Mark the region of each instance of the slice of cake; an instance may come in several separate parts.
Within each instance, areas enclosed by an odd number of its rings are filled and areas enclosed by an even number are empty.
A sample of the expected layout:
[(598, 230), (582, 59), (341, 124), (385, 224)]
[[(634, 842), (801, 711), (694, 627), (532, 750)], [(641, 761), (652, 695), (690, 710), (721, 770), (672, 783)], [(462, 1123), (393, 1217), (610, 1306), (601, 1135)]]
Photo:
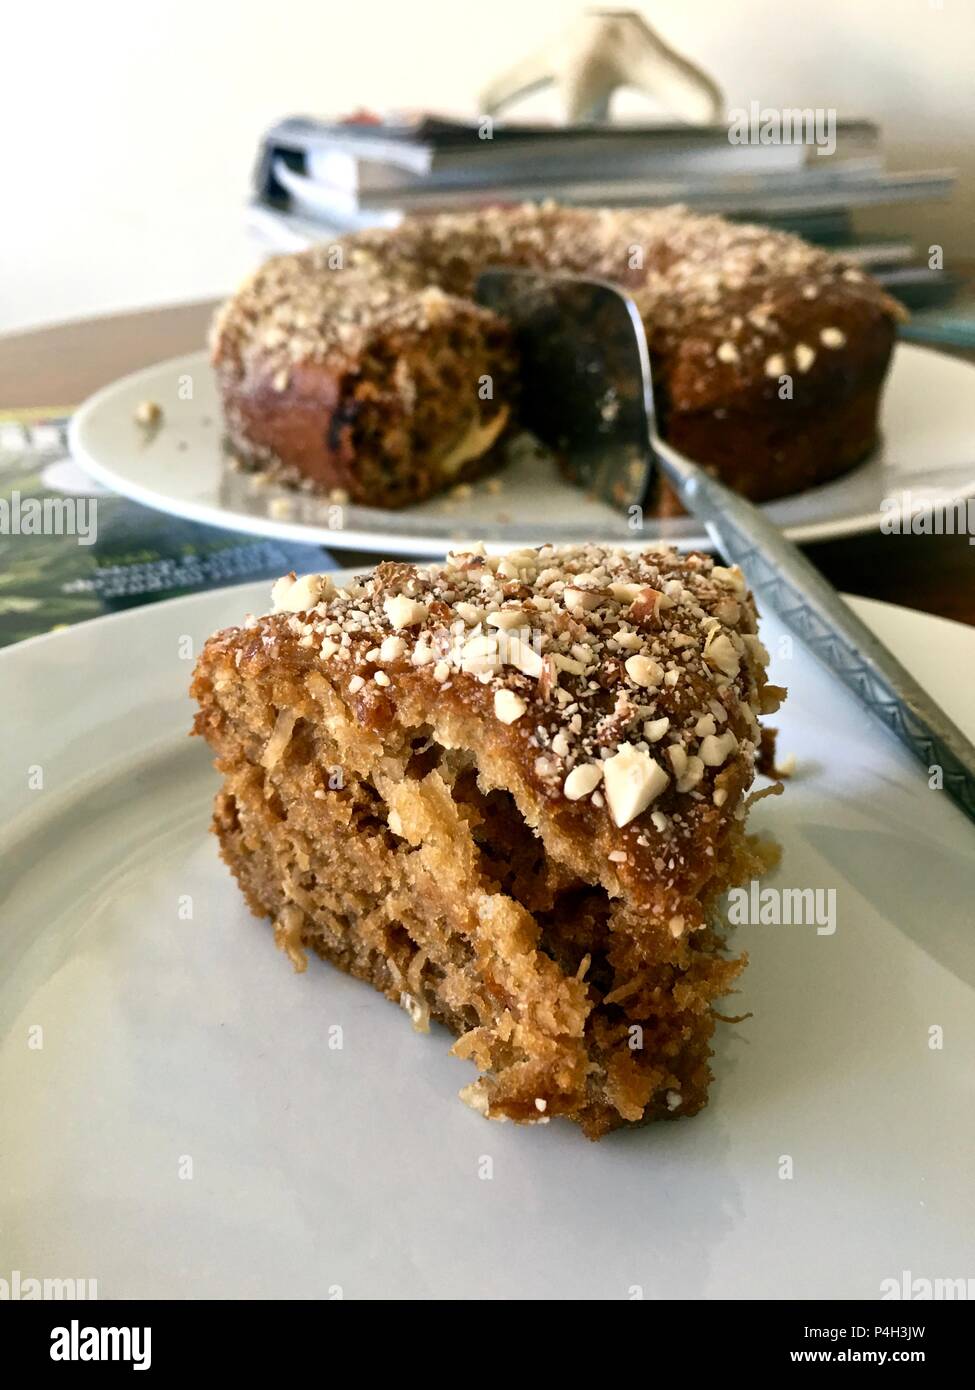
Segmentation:
[(695, 1113), (706, 1101), (716, 1000), (729, 991), (744, 962), (725, 955), (718, 918), (720, 895), (767, 868), (770, 851), (745, 834), (749, 784), (771, 751), (758, 719), (776, 708), (784, 691), (768, 684), (753, 602), (739, 570), (722, 568), (706, 555), (544, 547), (497, 557), (461, 552), (430, 568), (389, 562), (337, 589), (327, 575), (283, 578), (273, 587), (274, 613), (213, 636), (202, 654), (191, 688), (201, 707), (194, 728), (212, 744), (223, 779), (214, 821), (222, 852), (254, 913), (273, 918), (276, 941), (300, 970), (310, 949), (401, 1003), (419, 1029), (436, 1018), (458, 1036), (453, 1050), (479, 1069), (464, 1098), (488, 1116), (538, 1122), (558, 1114), (574, 1119), (592, 1139), (620, 1125)]

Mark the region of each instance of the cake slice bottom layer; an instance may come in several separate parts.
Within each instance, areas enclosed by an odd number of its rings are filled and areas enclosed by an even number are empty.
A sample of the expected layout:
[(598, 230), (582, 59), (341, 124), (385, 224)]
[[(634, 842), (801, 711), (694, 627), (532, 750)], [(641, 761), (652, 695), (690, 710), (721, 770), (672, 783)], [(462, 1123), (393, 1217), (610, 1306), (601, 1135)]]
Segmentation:
[(596, 882), (584, 855), (575, 856), (526, 820), (498, 767), (464, 743), (463, 729), (405, 701), (380, 739), (360, 725), (324, 676), (276, 666), (243, 678), (228, 649), (213, 645), (194, 685), (202, 707), (196, 727), (214, 746), (224, 781), (213, 818), (222, 853), (255, 914), (273, 919), (275, 940), (300, 972), (310, 950), (401, 1004), (420, 1030), (435, 1019), (456, 1034), (455, 1053), (475, 1063), (479, 1076), (462, 1094), (469, 1103), (491, 1117), (537, 1122), (565, 1114), (594, 1139), (621, 1125), (695, 1113), (706, 1103), (715, 1000), (729, 992), (744, 962), (726, 956), (717, 920), (720, 893), (768, 868), (769, 852), (733, 821), (697, 896), (707, 925), (676, 939), (656, 920)]

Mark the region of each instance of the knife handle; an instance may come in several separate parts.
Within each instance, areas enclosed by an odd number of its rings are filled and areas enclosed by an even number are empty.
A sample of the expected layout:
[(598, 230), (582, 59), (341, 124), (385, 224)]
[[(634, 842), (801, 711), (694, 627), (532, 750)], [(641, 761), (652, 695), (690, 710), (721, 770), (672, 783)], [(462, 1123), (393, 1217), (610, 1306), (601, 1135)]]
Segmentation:
[(929, 770), (941, 767), (945, 792), (975, 822), (975, 746), (856, 615), (805, 556), (757, 508), (653, 435), (650, 442), (658, 463), (686, 510), (704, 522), (714, 543), (729, 561), (740, 565), (760, 602), (779, 616), (879, 722), (895, 735)]

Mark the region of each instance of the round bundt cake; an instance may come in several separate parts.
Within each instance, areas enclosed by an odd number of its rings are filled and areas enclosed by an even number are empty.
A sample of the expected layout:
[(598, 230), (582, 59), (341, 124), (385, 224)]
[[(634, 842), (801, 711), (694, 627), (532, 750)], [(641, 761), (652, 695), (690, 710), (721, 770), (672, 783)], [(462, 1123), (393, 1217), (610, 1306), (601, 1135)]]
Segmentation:
[(586, 274), (616, 282), (633, 296), (647, 328), (662, 431), (674, 445), (755, 500), (772, 499), (826, 481), (855, 465), (876, 442), (879, 398), (901, 309), (874, 280), (842, 259), (786, 233), (675, 209), (595, 210), (527, 205), (410, 219), (394, 230), (372, 229), (266, 262), (220, 310), (212, 328), (212, 352), (232, 450), (244, 463), (268, 469), (287, 480), (373, 506), (400, 508), (494, 466), (497, 441), (518, 425), (518, 362), (513, 338), (503, 320), (473, 302), (474, 283), (482, 268), (499, 265)]

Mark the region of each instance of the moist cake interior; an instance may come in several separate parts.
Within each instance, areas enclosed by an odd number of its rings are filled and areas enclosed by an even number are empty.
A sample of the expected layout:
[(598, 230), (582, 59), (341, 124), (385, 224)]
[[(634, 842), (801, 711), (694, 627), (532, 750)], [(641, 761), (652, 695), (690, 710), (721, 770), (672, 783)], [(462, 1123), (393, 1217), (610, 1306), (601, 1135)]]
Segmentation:
[[(555, 855), (525, 822), (510, 792), (480, 777), (473, 752), (439, 744), (429, 724), (402, 726), (374, 759), (353, 722), (336, 716), (323, 689), (321, 706), (297, 684), (278, 681), (271, 706), (262, 692), (234, 700), (227, 714), (253, 758), (230, 772), (215, 813), (223, 851), (256, 915), (273, 918), (276, 941), (301, 971), (308, 948), (402, 1004), (420, 1030), (436, 1018), (461, 1038), (455, 1050), (491, 1076), (470, 1088), (464, 1098), (493, 1115), (528, 1120), (575, 1111), (590, 1138), (657, 1112), (693, 1114), (707, 1099), (713, 1002), (730, 991), (744, 961), (726, 956), (715, 928), (698, 930), (680, 968), (669, 947), (633, 958), (640, 922), (586, 873), (586, 866)], [(769, 852), (733, 826), (718, 858), (718, 871), (705, 888), (704, 911), (709, 916), (725, 887), (765, 871)], [(485, 900), (490, 910), (471, 910)]]

